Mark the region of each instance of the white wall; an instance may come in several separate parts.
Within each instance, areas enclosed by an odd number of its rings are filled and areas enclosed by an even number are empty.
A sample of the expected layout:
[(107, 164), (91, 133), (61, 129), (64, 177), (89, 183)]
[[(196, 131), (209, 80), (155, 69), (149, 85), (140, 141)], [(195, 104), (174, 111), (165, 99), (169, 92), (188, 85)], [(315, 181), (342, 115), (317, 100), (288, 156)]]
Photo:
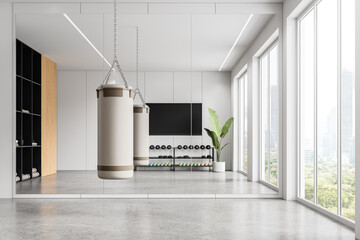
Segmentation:
[(14, 71), (13, 66), (15, 66), (13, 58), (13, 33), (12, 22), (13, 18), (12, 13), (12, 3), (8, 2), (4, 3), (0, 3), (0, 27), (1, 31), (0, 44), (0, 72), (1, 76), (0, 101), (1, 116), (0, 121), (0, 154), (1, 152), (0, 161), (1, 166), (0, 169), (0, 198), (12, 198), (13, 189), (13, 185), (15, 181), (13, 177), (14, 170), (13, 157), (15, 154), (15, 132), (14, 128), (15, 122), (15, 96), (14, 91), (15, 87), (15, 83), (13, 75)]
[[(100, 84), (106, 73), (100, 71), (58, 71), (58, 129), (59, 133), (58, 142), (58, 170), (95, 170), (97, 166), (97, 110), (96, 89)], [(230, 84), (230, 72), (147, 72), (143, 73), (139, 73), (139, 86), (147, 103), (203, 103), (203, 127), (211, 128), (208, 123), (208, 113), (207, 108), (210, 107), (217, 111), (222, 125), (230, 116), (230, 93), (231, 89)], [(150, 144), (157, 145), (167, 145), (169, 144), (174, 146), (188, 144), (211, 144), (211, 141), (204, 130), (202, 136), (150, 136)], [(231, 168), (230, 146), (223, 151), (222, 157), (226, 162), (227, 169)], [(136, 87), (136, 75), (133, 71), (125, 73), (130, 86)], [(231, 136), (230, 132), (225, 140), (230, 142)], [(152, 154), (161, 155), (159, 152), (154, 151)], [(136, 98), (135, 103), (140, 103), (140, 99)]]
[[(259, 98), (258, 67), (258, 57), (279, 35), (279, 29), (282, 22), (281, 15), (275, 15), (270, 21), (244, 55), (234, 67), (231, 74), (232, 84), (233, 88), (232, 91), (234, 94), (232, 98), (233, 113), (237, 116), (237, 110), (238, 106), (237, 102), (238, 96), (236, 95), (238, 87), (237, 81), (245, 66), (247, 68), (248, 80), (248, 172), (247, 176), (249, 181), (259, 181), (259, 164), (260, 160), (259, 155)], [(233, 155), (237, 156), (238, 147), (233, 147)], [(234, 161), (239, 161), (235, 159)]]

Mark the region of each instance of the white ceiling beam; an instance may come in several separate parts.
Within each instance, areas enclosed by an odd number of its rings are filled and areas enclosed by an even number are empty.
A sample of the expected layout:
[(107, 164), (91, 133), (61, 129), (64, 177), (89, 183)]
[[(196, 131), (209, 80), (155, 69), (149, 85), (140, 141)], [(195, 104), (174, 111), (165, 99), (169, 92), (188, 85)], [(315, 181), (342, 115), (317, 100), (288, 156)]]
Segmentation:
[(80, 12), (80, 3), (14, 3), (14, 13), (19, 14), (25, 13), (30, 14), (38, 13), (41, 14), (61, 14), (65, 13), (70, 14), (79, 14)]
[[(172, 2), (164, 3), (148, 3), (118, 3), (118, 13), (121, 14), (279, 14), (282, 10), (282, 3), (170, 3)], [(86, 14), (106, 14), (113, 13), (113, 2), (105, 3), (88, 2), (86, 3), (45, 3), (35, 2), (33, 3), (14, 3), (14, 13), (35, 13), (60, 14), (64, 13), (71, 14), (77, 14), (81, 13)]]
[[(114, 4), (112, 3), (81, 3), (81, 13), (84, 14), (106, 14), (113, 13)], [(148, 12), (148, 4), (146, 3), (117, 3), (117, 13), (122, 14), (147, 14)]]
[(149, 14), (215, 14), (215, 4), (213, 3), (150, 3), (149, 6)]
[(261, 4), (253, 3), (255, 4), (237, 3), (217, 3), (216, 6), (216, 13), (219, 14), (278, 14), (282, 12), (282, 4), (272, 4), (274, 3), (266, 4)]

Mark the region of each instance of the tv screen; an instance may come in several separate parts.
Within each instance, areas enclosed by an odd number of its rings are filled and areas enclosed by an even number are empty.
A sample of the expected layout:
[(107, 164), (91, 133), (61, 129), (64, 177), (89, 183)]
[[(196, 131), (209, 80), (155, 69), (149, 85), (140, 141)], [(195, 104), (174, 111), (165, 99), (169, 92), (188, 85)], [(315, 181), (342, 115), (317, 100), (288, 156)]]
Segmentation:
[(146, 105), (150, 106), (150, 112), (149, 129), (150, 135), (202, 135), (202, 103), (195, 103), (191, 104), (187, 103), (150, 103)]

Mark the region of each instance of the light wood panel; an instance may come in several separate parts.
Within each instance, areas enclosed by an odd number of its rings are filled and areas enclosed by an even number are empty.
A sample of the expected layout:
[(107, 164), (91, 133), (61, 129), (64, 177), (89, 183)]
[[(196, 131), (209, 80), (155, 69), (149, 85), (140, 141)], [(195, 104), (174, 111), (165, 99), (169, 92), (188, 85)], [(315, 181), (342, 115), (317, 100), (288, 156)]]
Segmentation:
[(46, 176), (48, 175), (55, 174), (57, 170), (57, 65), (49, 59), (42, 55), (42, 79), (41, 83), (42, 87), (41, 91), (42, 96), (41, 98), (42, 102), (41, 117), (42, 123), (41, 127), (42, 141), (42, 159), (41, 163), (42, 169), (42, 176)]

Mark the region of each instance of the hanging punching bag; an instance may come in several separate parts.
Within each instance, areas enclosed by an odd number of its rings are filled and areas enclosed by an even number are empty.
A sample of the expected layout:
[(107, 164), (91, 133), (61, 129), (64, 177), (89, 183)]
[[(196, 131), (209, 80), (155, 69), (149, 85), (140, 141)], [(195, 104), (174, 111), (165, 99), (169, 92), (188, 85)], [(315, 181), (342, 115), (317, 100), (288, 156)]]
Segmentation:
[(102, 179), (121, 179), (133, 177), (133, 106), (134, 90), (122, 86), (117, 84), (108, 84), (97, 90), (98, 108), (98, 177)]
[(134, 120), (134, 166), (147, 166), (149, 163), (149, 118), (150, 108), (146, 105), (137, 104), (133, 106)]

